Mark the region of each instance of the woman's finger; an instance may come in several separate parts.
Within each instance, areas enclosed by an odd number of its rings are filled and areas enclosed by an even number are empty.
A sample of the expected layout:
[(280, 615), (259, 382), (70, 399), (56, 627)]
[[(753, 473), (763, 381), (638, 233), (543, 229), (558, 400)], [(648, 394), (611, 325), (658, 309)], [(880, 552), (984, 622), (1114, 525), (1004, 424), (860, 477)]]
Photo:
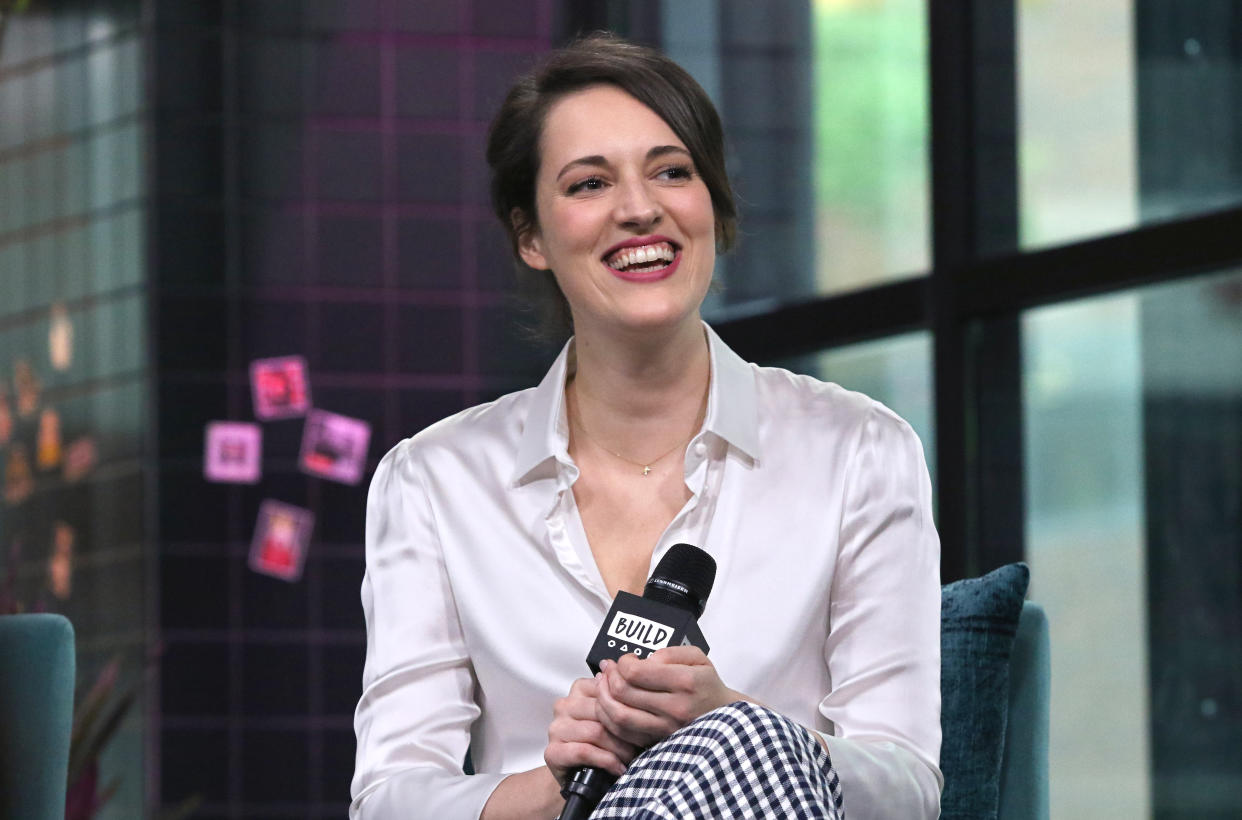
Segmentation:
[(593, 716), (589, 719), (581, 720), (565, 717), (557, 717), (549, 727), (549, 740), (553, 742), (572, 742), (587, 743), (610, 750), (620, 758), (629, 759), (638, 752), (633, 745), (610, 732), (606, 725)]
[(549, 728), (549, 743), (545, 750), (545, 760), (559, 778), (561, 774), (554, 770), (584, 766), (594, 766), (618, 775), (638, 755), (638, 748), (611, 733), (597, 720), (583, 721), (562, 717), (553, 721)]
[(567, 698), (595, 698), (598, 687), (598, 680), (594, 677), (576, 679), (571, 685)]
[[(698, 673), (707, 669), (713, 669), (710, 665), (674, 663), (670, 660), (656, 660), (659, 653), (648, 659), (640, 659), (630, 655), (626, 655), (616, 662), (605, 661), (606, 672), (614, 669), (626, 686), (652, 692), (666, 692), (673, 693), (694, 691), (697, 683)], [(694, 650), (701, 655), (700, 650)]]
[(582, 678), (574, 681), (568, 694), (554, 702), (553, 709), (554, 716), (568, 716), (577, 719), (593, 719), (594, 711), (594, 703), (598, 694), (599, 682), (596, 678)]
[(597, 694), (602, 685), (595, 678), (575, 681), (566, 697), (557, 700), (553, 708), (554, 715), (548, 730), (549, 743), (545, 750), (545, 761), (559, 780), (563, 780), (567, 769), (583, 766), (594, 766), (618, 775), (637, 756), (639, 748), (611, 732), (597, 719)]
[(692, 666), (697, 665), (711, 665), (708, 657), (700, 648), (690, 645), (670, 646), (656, 651), (647, 658), (648, 662), (653, 661), (657, 664), (671, 664)]
[(668, 699), (677, 695), (666, 690), (641, 687), (625, 677), (615, 665), (610, 665), (603, 674), (598, 699), (604, 698), (606, 693), (609, 698), (633, 709), (656, 714), (666, 714), (665, 705)]
[(597, 703), (597, 717), (609, 732), (638, 747), (646, 747), (666, 737), (682, 725), (659, 709), (651, 710), (635, 707), (618, 700), (611, 692), (611, 678), (606, 675), (599, 689)]
[(585, 766), (602, 769), (618, 777), (624, 774), (627, 765), (614, 752), (589, 743), (577, 742), (559, 742), (549, 744), (544, 753), (545, 762), (559, 782), (564, 782), (570, 770)]
[[(619, 662), (605, 664), (602, 690), (606, 689), (615, 700), (634, 709), (661, 716), (676, 729), (714, 708), (739, 699), (738, 694), (724, 685), (714, 668), (698, 649), (678, 647), (692, 651), (680, 653), (681, 659), (692, 660), (690, 664), (672, 663), (679, 655), (671, 653), (660, 660), (657, 653), (647, 660), (621, 658)], [(623, 718), (620, 722), (628, 724)]]

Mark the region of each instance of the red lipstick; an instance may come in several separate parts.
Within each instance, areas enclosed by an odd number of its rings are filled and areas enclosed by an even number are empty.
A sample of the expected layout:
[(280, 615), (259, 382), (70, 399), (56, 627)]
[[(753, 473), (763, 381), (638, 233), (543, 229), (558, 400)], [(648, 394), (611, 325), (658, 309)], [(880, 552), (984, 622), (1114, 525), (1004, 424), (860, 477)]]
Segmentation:
[[(660, 235), (650, 235), (646, 236), (633, 237), (610, 247), (603, 255), (601, 260), (610, 273), (617, 277), (626, 281), (637, 282), (650, 282), (664, 279), (672, 275), (679, 266), (681, 255), (681, 248), (679, 244), (667, 237)], [(674, 256), (673, 260), (664, 267), (651, 271), (620, 271), (608, 264), (607, 260), (618, 252), (630, 248), (651, 245), (660, 243), (665, 243), (673, 248)]]

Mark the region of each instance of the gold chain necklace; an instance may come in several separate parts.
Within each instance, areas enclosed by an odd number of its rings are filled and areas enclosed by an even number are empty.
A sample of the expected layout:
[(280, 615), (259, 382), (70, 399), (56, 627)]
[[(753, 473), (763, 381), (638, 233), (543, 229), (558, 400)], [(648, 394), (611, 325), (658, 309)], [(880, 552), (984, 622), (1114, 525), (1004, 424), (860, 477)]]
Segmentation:
[(682, 446), (688, 445), (694, 434), (684, 440), (677, 443), (654, 459), (646, 462), (637, 461), (609, 448), (593, 436), (583, 425), (580, 418), (574, 420), (578, 429), (589, 439), (602, 449), (620, 459), (634, 465), (642, 468), (642, 474), (645, 478), (652, 470), (651, 465), (656, 464)]

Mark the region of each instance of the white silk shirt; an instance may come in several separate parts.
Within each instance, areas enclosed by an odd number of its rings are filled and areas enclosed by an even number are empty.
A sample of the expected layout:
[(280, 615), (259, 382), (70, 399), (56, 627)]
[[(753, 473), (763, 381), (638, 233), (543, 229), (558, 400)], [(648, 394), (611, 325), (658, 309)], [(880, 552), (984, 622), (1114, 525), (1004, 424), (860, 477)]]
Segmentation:
[[(707, 327), (712, 361), (706, 420), (684, 454), (685, 483), (693, 495), (659, 539), (650, 568), (678, 541), (698, 545), (714, 556), (719, 571), (700, 624), (724, 684), (825, 735), (851, 820), (936, 818), (940, 792), (939, 543), (932, 521), (930, 485), (921, 446), (911, 427), (884, 406), (860, 394), (787, 371), (746, 364)], [(350, 818), (474, 820), (504, 776), (541, 766), (554, 701), (588, 673), (584, 658), (611, 602), (591, 553), (571, 488), (579, 473), (568, 452), (564, 394), (570, 348), (568, 344), (539, 386), (455, 414), (398, 444), (382, 460), (371, 483), (366, 520), (366, 570), (361, 592), (368, 633), (362, 695), (354, 718), (358, 742)], [(477, 775), (463, 775), (462, 762), (469, 746)]]

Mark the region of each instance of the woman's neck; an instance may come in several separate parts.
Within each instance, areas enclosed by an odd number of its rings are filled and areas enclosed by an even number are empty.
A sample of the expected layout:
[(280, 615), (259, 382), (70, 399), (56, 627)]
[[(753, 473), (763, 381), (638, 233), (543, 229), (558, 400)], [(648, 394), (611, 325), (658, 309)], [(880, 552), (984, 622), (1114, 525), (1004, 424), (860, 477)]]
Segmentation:
[(691, 437), (702, 423), (710, 371), (710, 356), (704, 328), (696, 318), (668, 332), (618, 338), (579, 332), (575, 338), (576, 372), (566, 391), (570, 417), (601, 445), (642, 458), (641, 452), (660, 449), (667, 441)]

